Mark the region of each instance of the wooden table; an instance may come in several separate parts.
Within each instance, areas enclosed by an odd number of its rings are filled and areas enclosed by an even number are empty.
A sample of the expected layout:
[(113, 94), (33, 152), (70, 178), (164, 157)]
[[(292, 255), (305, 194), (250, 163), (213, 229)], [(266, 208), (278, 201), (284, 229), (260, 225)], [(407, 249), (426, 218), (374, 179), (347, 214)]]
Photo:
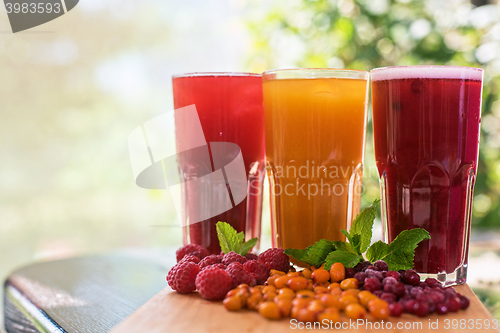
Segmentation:
[[(175, 262), (174, 251), (159, 252), (147, 251), (145, 252), (124, 252), (101, 256), (85, 257), (35, 264), (15, 271), (7, 280), (4, 287), (4, 316), (7, 333), (32, 332), (78, 332), (87, 333), (112, 331), (113, 333), (198, 332), (222, 333), (229, 332), (268, 332), (277, 333), (298, 331), (291, 328), (290, 320), (270, 321), (251, 311), (231, 312), (226, 311), (220, 302), (210, 302), (203, 300), (195, 293), (184, 295), (179, 294), (166, 287), (165, 277), (169, 269)], [(445, 316), (434, 315), (421, 319), (414, 316), (404, 315), (400, 318), (390, 319), (394, 332), (472, 332), (476, 331), (499, 332), (499, 330), (451, 329), (452, 320), (473, 319), (477, 322), (492, 321), (491, 315), (472, 292), (468, 285), (456, 287), (457, 291), (469, 297), (471, 301), (470, 309)], [(372, 330), (362, 327), (351, 329), (348, 324), (341, 332), (378, 332), (375, 326)], [(446, 329), (445, 319), (450, 319), (450, 329)], [(429, 321), (434, 325), (439, 329), (429, 329)], [(398, 322), (402, 325), (403, 329), (395, 329)], [(407, 329), (403, 328), (405, 324), (411, 326)], [(381, 322), (371, 321), (375, 325)]]

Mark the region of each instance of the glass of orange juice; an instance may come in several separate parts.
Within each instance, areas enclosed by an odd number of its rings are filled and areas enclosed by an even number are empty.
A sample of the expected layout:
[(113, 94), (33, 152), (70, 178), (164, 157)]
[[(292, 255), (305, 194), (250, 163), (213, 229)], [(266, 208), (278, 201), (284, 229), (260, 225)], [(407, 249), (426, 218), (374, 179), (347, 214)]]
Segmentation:
[(352, 221), (359, 211), (362, 186), (363, 159), (366, 128), (369, 73), (364, 71), (332, 69), (293, 69), (289, 70), (271, 70), (263, 73), (263, 98), (265, 118), (266, 152), (266, 167), (270, 185), (273, 246), (285, 248), (304, 248), (323, 238), (330, 240), (346, 240), (340, 230), (349, 228)]

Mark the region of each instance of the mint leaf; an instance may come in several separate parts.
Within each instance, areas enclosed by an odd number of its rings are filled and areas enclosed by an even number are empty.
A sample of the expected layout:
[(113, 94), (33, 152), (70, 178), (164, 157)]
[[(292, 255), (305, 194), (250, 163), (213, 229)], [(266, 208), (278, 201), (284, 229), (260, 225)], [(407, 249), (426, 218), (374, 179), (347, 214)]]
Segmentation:
[(423, 240), (431, 238), (429, 234), (425, 229), (415, 228), (417, 229), (405, 230), (403, 231), (388, 245), (380, 241), (373, 244), (366, 253), (367, 259), (373, 262), (377, 260), (384, 260), (388, 265), (390, 270), (404, 270), (413, 268), (414, 252), (418, 244)]
[(333, 263), (337, 262), (341, 262), (346, 268), (352, 268), (358, 263), (363, 260), (362, 256), (358, 254), (342, 250), (337, 250), (333, 252), (332, 252), (327, 256), (325, 264), (325, 270), (329, 270), (333, 264)]
[(290, 249), (292, 248), (285, 249), (284, 253), (294, 258), (295, 259), (310, 265), (318, 266), (325, 262), (325, 260), (328, 254), (335, 250), (334, 245), (329, 240), (322, 239), (314, 244), (303, 250), (297, 249)]
[(342, 241), (332, 241), (331, 243), (333, 244), (336, 250), (343, 250), (349, 252), (356, 253), (352, 247), (350, 243)]
[(240, 248), (238, 253), (243, 256), (249, 252), (257, 243), (258, 242), (258, 238), (254, 238), (240, 245)]
[[(360, 244), (359, 249), (356, 253), (364, 253), (370, 245), (372, 236), (372, 231), (374, 220), (376, 216), (376, 209), (375, 205), (379, 203), (380, 199), (375, 200), (373, 204), (365, 208), (357, 215), (352, 224), (350, 229), (350, 233), (352, 236), (356, 235), (360, 235)], [(353, 242), (350, 240), (351, 244)], [(355, 247), (357, 245), (352, 245)]]
[(244, 241), (245, 237), (243, 232), (238, 232), (240, 233), (237, 233), (238, 242), (241, 243), (245, 242)]
[(343, 229), (341, 229), (341, 233), (344, 234), (351, 245), (352, 245), (353, 241), (351, 234), (347, 231)]
[(235, 229), (228, 223), (219, 221), (216, 225), (217, 234), (221, 248), (224, 253), (228, 253), (229, 252), (234, 251), (238, 252), (240, 243), (240, 237)]

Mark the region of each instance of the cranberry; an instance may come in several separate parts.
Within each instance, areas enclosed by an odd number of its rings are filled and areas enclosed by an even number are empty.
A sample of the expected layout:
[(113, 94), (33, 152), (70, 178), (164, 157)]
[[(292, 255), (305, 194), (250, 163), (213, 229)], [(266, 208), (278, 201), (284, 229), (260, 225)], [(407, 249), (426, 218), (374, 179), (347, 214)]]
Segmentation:
[(402, 278), (403, 282), (413, 286), (418, 286), (420, 283), (420, 278), (418, 274), (413, 270), (407, 270), (403, 273)]
[(380, 296), (380, 300), (381, 299), (385, 301), (390, 304), (396, 302), (397, 296), (392, 293), (385, 292)]
[(355, 273), (356, 273), (355, 269), (351, 268), (346, 268), (345, 271), (345, 278), (350, 278), (354, 277)]
[(436, 312), (441, 315), (444, 315), (448, 313), (448, 309), (447, 305), (443, 303), (439, 303), (436, 307)]
[(416, 303), (416, 301), (412, 299), (410, 299), (404, 303), (404, 310), (407, 314), (408, 313), (412, 314), (413, 312), (414, 307)]
[(365, 261), (362, 263), (364, 268), (366, 268), (373, 265), (372, 264), (370, 261)]
[(397, 280), (392, 277), (387, 277), (383, 279), (382, 283), (385, 287), (387, 285), (390, 286), (395, 285), (397, 282)]
[(371, 292), (380, 291), (381, 287), (381, 283), (380, 282), (377, 278), (371, 277), (367, 278), (366, 278), (364, 282), (364, 289), (369, 291)]
[(391, 292), (400, 297), (404, 296), (406, 291), (405, 285), (401, 282), (398, 282), (392, 286), (392, 289)]
[(396, 302), (389, 305), (390, 315), (394, 317), (400, 317), (403, 312), (404, 308), (402, 304), (398, 302)]
[(466, 297), (462, 295), (459, 295), (460, 302), (461, 306), (461, 310), (462, 308), (463, 310), (469, 307), (470, 303), (469, 299)]
[(364, 269), (364, 264), (361, 262), (357, 264), (354, 268), (355, 271), (358, 272), (362, 271), (363, 267)]
[(374, 295), (380, 298), (383, 293), (383, 291), (381, 290), (377, 290), (373, 292)]
[(422, 292), (423, 294), (423, 289), (419, 287), (415, 287), (410, 290), (410, 295), (415, 298), (417, 298)]
[(443, 293), (442, 292), (434, 291), (436, 289), (432, 289), (434, 290), (428, 294), (430, 299), (435, 303), (437, 304), (443, 302), (445, 299), (445, 297)]
[(372, 277), (376, 278), (380, 281), (384, 280), (383, 279), (383, 273), (378, 271), (368, 268), (363, 272), (366, 274), (366, 277)]
[(436, 310), (436, 305), (434, 303), (430, 303), (428, 304), (429, 308), (429, 312), (430, 314), (435, 312)]
[(394, 271), (389, 271), (386, 273), (386, 277), (392, 277), (398, 281), (400, 280), (400, 274), (398, 272)]
[(358, 280), (359, 283), (363, 283), (365, 280), (367, 276), (366, 277), (366, 273), (362, 272), (357, 272), (354, 276), (354, 278)]
[(417, 285), (423, 289), (428, 288), (430, 287), (424, 282), (420, 282), (420, 283), (421, 284)]
[(433, 278), (427, 278), (425, 281), (425, 282), (428, 286), (432, 288), (433, 287), (437, 285), (441, 285), (441, 284), (437, 279)]
[(447, 303), (449, 313), (450, 312), (457, 312), (461, 307), (461, 303), (459, 298), (457, 297), (451, 297), (446, 301)]
[(429, 309), (428, 305), (424, 302), (418, 302), (414, 305), (413, 309), (413, 313), (418, 316), (420, 317), (424, 317), (429, 313)]
[(373, 265), (377, 271), (388, 271), (388, 266), (386, 262), (382, 260), (376, 260)]

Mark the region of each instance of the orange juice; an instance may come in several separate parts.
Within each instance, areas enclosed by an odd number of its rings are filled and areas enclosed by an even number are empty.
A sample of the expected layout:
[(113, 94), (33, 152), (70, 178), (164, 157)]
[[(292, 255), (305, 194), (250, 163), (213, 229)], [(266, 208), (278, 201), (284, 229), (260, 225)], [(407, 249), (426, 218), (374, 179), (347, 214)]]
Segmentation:
[(266, 166), (271, 188), (271, 199), (273, 246), (288, 248), (304, 248), (323, 238), (330, 240), (345, 240), (340, 229), (348, 229), (353, 218), (359, 213), (366, 123), (368, 80), (368, 73), (361, 71), (337, 70), (328, 69), (318, 70), (282, 70), (265, 72), (263, 76), (263, 99), (265, 114), (266, 140)]

